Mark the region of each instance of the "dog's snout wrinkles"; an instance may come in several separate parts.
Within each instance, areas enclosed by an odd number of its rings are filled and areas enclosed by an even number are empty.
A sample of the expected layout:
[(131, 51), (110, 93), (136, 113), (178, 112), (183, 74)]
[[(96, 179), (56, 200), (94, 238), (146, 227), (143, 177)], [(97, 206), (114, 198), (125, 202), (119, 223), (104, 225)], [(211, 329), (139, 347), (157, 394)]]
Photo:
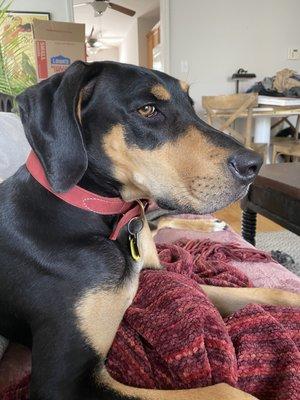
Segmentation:
[(245, 149), (241, 149), (231, 155), (228, 159), (228, 165), (231, 172), (234, 177), (242, 183), (247, 184), (251, 183), (256, 176), (262, 164), (262, 158), (256, 153), (250, 150)]

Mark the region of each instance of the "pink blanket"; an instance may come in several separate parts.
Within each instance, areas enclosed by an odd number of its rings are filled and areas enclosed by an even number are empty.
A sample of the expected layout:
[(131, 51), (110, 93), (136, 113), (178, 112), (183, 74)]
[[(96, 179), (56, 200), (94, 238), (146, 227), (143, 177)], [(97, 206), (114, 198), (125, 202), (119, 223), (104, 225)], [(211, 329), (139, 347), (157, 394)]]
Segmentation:
[[(300, 278), (281, 265), (271, 260), (269, 263), (251, 262), (244, 260), (243, 262), (233, 261), (232, 264), (234, 266), (249, 277), (255, 287), (266, 287), (283, 289), (300, 293)], [(158, 244), (165, 243), (173, 243), (182, 238), (186, 238), (192, 240), (199, 240), (210, 239), (216, 242), (227, 244), (233, 242), (239, 244), (243, 247), (253, 249), (254, 247), (242, 239), (240, 235), (236, 233), (228, 227), (227, 230), (218, 232), (207, 233), (177, 229), (163, 229), (159, 231), (155, 238), (155, 242)], [(211, 218), (211, 216), (183, 215), (177, 217), (192, 218), (190, 219), (201, 218)]]

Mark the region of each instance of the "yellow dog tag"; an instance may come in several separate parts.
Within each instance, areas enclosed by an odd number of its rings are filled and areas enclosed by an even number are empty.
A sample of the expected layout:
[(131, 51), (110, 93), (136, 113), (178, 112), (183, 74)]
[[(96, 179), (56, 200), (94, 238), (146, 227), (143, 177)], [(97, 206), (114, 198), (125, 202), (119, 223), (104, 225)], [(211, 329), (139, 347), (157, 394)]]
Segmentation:
[(131, 255), (134, 261), (139, 261), (141, 258), (136, 240), (136, 238), (132, 236), (129, 240), (130, 244), (130, 247)]
[(141, 255), (138, 246), (138, 236), (141, 231), (142, 231), (144, 224), (143, 220), (140, 218), (136, 217), (129, 221), (128, 226), (129, 240), (130, 252), (132, 257), (134, 261), (138, 261), (141, 259)]

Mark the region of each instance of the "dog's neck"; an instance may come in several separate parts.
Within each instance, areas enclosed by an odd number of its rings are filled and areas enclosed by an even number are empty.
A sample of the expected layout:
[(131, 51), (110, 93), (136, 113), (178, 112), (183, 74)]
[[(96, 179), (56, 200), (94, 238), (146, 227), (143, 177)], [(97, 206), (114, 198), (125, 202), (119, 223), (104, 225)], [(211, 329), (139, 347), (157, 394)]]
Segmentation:
[(84, 210), (85, 212), (118, 217), (117, 222), (113, 228), (109, 237), (112, 241), (117, 239), (123, 227), (127, 226), (130, 221), (136, 218), (144, 218), (144, 207), (147, 202), (136, 201), (130, 202), (126, 202), (118, 197), (106, 197), (98, 195), (94, 192), (88, 191), (77, 185), (69, 189), (67, 192), (61, 193), (54, 191), (49, 182), (43, 166), (36, 154), (32, 151), (27, 159), (26, 166), (31, 175), (39, 184), (58, 198), (63, 202)]
[(94, 173), (89, 169), (88, 169), (78, 184), (78, 186), (96, 194), (101, 196), (108, 197), (117, 197), (121, 198), (120, 189), (116, 183), (109, 180), (111, 179), (104, 176), (99, 176), (95, 177)]
[(103, 215), (85, 211), (60, 200), (37, 182), (30, 174), (25, 187), (22, 189), (26, 191), (26, 198), (31, 199), (32, 207), (35, 209), (38, 216), (39, 224), (41, 226), (45, 220), (47, 226), (47, 218), (42, 218), (45, 211), (45, 204), (47, 204), (47, 214), (51, 215), (51, 218), (54, 223), (53, 227), (59, 226), (61, 225), (60, 221), (69, 221), (63, 228), (63, 235), (68, 236), (95, 235), (99, 237), (109, 237), (117, 221), (118, 217), (117, 215)]
[[(17, 173), (18, 183), (15, 189), (19, 192), (18, 198), (22, 199), (26, 197), (27, 218), (31, 219), (31, 225), (38, 228), (31, 231), (31, 239), (33, 243), (40, 243), (47, 242), (49, 246), (46, 247), (40, 246), (38, 251), (47, 252), (50, 246), (57, 249), (64, 248), (72, 243), (82, 247), (90, 247), (92, 243), (101, 242), (104, 238), (108, 238), (119, 216), (104, 215), (88, 212), (64, 202), (57, 198), (41, 185), (29, 174), (28, 170), (24, 167)], [(140, 243), (143, 256), (143, 265), (154, 268), (160, 268), (160, 265), (156, 249), (147, 223), (146, 223), (140, 237)], [(128, 246), (128, 233), (126, 228), (124, 228), (116, 241), (108, 241), (116, 244), (125, 256), (130, 260), (130, 254)], [(20, 202), (16, 207), (24, 209), (24, 203)], [(47, 257), (47, 253), (43, 256)]]

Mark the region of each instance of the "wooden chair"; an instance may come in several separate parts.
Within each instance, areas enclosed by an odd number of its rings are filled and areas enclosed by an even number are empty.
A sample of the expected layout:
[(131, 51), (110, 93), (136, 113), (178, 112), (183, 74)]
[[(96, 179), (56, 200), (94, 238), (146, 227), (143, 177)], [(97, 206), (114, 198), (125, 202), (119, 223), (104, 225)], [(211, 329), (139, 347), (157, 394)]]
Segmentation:
[(300, 141), (298, 140), (286, 140), (286, 139), (281, 141), (277, 141), (273, 143), (273, 147), (272, 162), (275, 163), (278, 155), (280, 154), (295, 157), (300, 157)]
[[(258, 106), (258, 94), (254, 93), (242, 93), (238, 94), (213, 96), (202, 96), (202, 106), (206, 111), (209, 125), (213, 125), (217, 120), (220, 124), (219, 128), (221, 131), (225, 131), (244, 144), (248, 147), (251, 147), (252, 143), (252, 124), (253, 120), (252, 116), (254, 108)], [(246, 127), (244, 135), (237, 131), (232, 125), (238, 118), (246, 115)]]
[(289, 156), (294, 157), (300, 157), (300, 142), (299, 138), (300, 120), (300, 115), (298, 115), (296, 125), (294, 128), (294, 137), (293, 139), (289, 138), (275, 137), (272, 139), (271, 144), (273, 145), (272, 158), (272, 162), (275, 163), (278, 155), (280, 154)]

